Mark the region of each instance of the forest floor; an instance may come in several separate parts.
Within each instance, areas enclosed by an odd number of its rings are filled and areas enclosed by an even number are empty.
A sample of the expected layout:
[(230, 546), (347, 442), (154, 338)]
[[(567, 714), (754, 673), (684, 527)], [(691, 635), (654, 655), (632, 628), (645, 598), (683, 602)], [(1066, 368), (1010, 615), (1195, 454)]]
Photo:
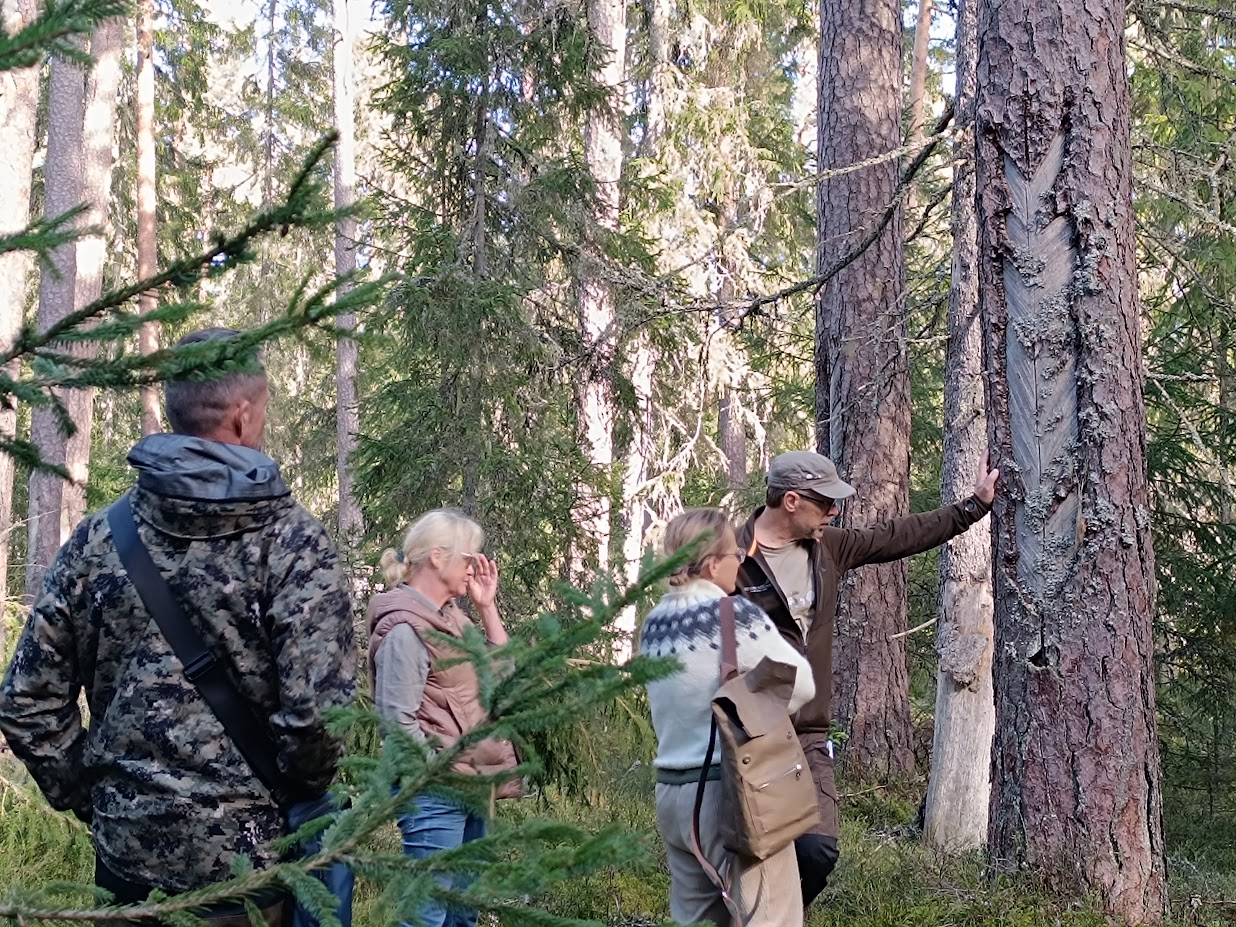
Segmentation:
[[(858, 789), (842, 801), (842, 859), (830, 884), (809, 914), (808, 927), (1033, 927), (1108, 927), (1096, 904), (1062, 901), (1024, 881), (989, 880), (980, 854), (943, 858), (926, 849), (913, 825), (924, 786), (918, 781), (899, 789), (884, 787)], [(592, 829), (619, 823), (648, 846), (647, 861), (640, 867), (609, 870), (557, 886), (540, 904), (554, 914), (599, 921), (609, 927), (648, 927), (668, 920), (668, 882), (663, 851), (655, 835), (651, 770), (637, 766), (602, 782), (589, 802), (546, 797), (502, 803), (497, 828), (533, 816), (560, 818)], [(0, 888), (40, 884), (56, 878), (88, 883), (92, 877), (93, 855), (85, 827), (47, 807), (12, 756), (0, 757)], [(1223, 828), (1171, 806), (1167, 813), (1171, 927), (1236, 924), (1236, 832), (1226, 821)], [(384, 923), (376, 886), (359, 884), (354, 925), (364, 927)], [(398, 837), (393, 823), (376, 835), (385, 850), (397, 851)]]

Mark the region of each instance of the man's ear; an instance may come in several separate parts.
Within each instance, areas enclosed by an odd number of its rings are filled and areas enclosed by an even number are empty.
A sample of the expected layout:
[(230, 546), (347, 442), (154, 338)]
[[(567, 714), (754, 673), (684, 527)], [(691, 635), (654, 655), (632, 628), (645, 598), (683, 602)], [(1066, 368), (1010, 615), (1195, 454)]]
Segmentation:
[(226, 421), (228, 433), (229, 443), (240, 443), (245, 436), (252, 413), (252, 403), (247, 399), (239, 399), (234, 404)]
[(791, 490), (784, 495), (782, 503), (782, 508), (788, 512), (793, 513), (797, 509), (801, 496), (795, 491)]

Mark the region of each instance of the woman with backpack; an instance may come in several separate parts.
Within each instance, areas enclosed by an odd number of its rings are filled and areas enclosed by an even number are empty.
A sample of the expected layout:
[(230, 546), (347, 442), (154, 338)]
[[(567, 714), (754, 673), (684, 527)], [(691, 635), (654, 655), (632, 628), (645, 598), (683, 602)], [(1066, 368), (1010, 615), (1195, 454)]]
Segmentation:
[[(734, 923), (725, 899), (692, 848), (692, 821), (701, 774), (705, 779), (699, 816), (699, 847), (709, 866), (724, 875), (743, 927), (801, 927), (804, 918), (793, 841), (762, 860), (729, 853), (722, 844), (720, 822), (733, 809), (722, 807), (719, 756), (704, 773), (712, 726), (711, 701), (721, 683), (721, 603), (735, 591), (739, 564), (745, 558), (726, 515), (715, 508), (685, 511), (666, 526), (663, 548), (668, 557), (704, 534), (704, 544), (670, 578), (670, 589), (644, 619), (639, 648), (641, 655), (675, 658), (682, 670), (647, 686), (658, 750), (653, 764), (657, 771), (656, 802), (658, 828), (666, 846), (671, 878), (671, 918), (681, 923), (705, 921), (724, 927)], [(738, 673), (749, 672), (764, 658), (796, 668), (796, 674), (788, 709), (791, 713), (813, 697), (815, 688), (808, 662), (782, 638), (762, 609), (743, 598), (732, 599)]]

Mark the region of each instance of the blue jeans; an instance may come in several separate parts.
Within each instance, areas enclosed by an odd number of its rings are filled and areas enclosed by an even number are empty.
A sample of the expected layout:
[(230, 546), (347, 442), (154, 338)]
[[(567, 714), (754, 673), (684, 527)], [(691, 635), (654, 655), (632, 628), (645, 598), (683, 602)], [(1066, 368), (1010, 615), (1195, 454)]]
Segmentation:
[[(486, 821), (453, 803), (431, 795), (423, 794), (414, 799), (408, 811), (396, 816), (401, 835), (404, 854), (417, 859), (424, 858), (436, 852), (457, 847), (485, 836)], [(431, 901), (422, 910), (415, 925), (404, 924), (404, 927), (476, 927), (477, 911), (469, 909), (448, 910), (438, 902)], [(465, 889), (471, 880), (456, 876), (453, 880), (444, 875), (438, 877), (443, 885), (450, 885), (456, 889)]]
[[(336, 912), (342, 927), (351, 927), (354, 874), (346, 864), (337, 861), (326, 868), (314, 870), (311, 875), (330, 889), (337, 902)], [(333, 796), (326, 794), (317, 798), (295, 804), (290, 807), (287, 814), (289, 830), (293, 832), (308, 822), (336, 809)], [(318, 919), (300, 904), (293, 904), (290, 927), (318, 927)], [(305, 858), (321, 850), (322, 837), (320, 833), (298, 847), (298, 855)]]

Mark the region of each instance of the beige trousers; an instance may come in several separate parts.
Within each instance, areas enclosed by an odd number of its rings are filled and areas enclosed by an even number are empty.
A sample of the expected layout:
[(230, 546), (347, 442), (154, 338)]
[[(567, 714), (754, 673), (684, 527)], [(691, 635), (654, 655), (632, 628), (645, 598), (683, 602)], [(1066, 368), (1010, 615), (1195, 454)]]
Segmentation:
[[(728, 879), (731, 894), (741, 914), (745, 927), (803, 927), (802, 897), (793, 842), (764, 861), (736, 856), (722, 847), (718, 825), (720, 782), (707, 782), (700, 817), (700, 842), (705, 857)], [(670, 901), (671, 917), (679, 923), (711, 922), (718, 927), (736, 927), (717, 887), (711, 882), (692, 851), (691, 834), (692, 815), (697, 784), (671, 785), (657, 783), (655, 792), (658, 828), (666, 845), (671, 881)]]

